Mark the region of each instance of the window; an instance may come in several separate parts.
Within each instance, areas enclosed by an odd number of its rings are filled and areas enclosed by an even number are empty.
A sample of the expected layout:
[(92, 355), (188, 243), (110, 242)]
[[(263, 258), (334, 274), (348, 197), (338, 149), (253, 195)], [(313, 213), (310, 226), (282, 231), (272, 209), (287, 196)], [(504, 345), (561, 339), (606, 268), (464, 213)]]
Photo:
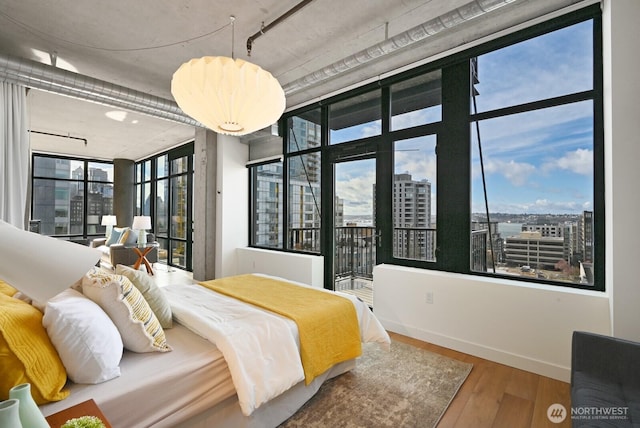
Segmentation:
[(250, 170), (252, 187), (253, 191), (251, 203), (252, 207), (252, 236), (251, 245), (268, 248), (284, 249), (283, 230), (283, 162), (279, 161), (260, 165), (254, 165)]
[(40, 223), (40, 233), (47, 235), (75, 239), (83, 239), (105, 233), (105, 226), (101, 225), (102, 215), (113, 215), (113, 163), (38, 154), (34, 154), (32, 180), (32, 218)]
[[(516, 280), (604, 291), (604, 174), (601, 27), (601, 11), (596, 4), (402, 73), (283, 115), (286, 130), (281, 178), (285, 211), (270, 210), (273, 216), (259, 221), (273, 226), (272, 232), (284, 225), (283, 244), (274, 237), (258, 242), (258, 203), (253, 201), (255, 245), (276, 247), (284, 250), (307, 251), (330, 256), (331, 231), (320, 222), (333, 218), (327, 212), (333, 203), (322, 203), (321, 192), (330, 200), (334, 193), (331, 170), (334, 163), (376, 157), (374, 197), (378, 262), (474, 275), (504, 277)], [(253, 170), (252, 197), (266, 191), (266, 171)]]
[(413, 78), (391, 85), (391, 131), (395, 131), (425, 124), (434, 123), (441, 121), (441, 71), (437, 70), (429, 73), (425, 73)]
[(472, 138), (472, 251), (475, 255), (484, 252), (486, 257), (472, 258), (471, 270), (502, 275), (587, 285), (594, 284), (594, 253), (589, 243), (593, 241), (592, 216), (594, 208), (594, 185), (595, 111), (593, 35), (593, 21), (585, 21), (518, 43), (480, 55), (472, 64), (472, 72), (475, 79), (471, 100), (472, 115), (477, 112), (478, 120), (473, 120), (470, 127)]
[(297, 155), (288, 158), (288, 230), (289, 248), (303, 251), (320, 252), (320, 227), (321, 221), (320, 208), (321, 198), (320, 182), (321, 178), (320, 153), (316, 151), (307, 154)]
[(393, 225), (393, 257), (429, 261), (436, 261), (436, 235), (435, 220), (436, 208), (436, 173), (437, 169), (436, 148), (436, 135), (429, 135), (394, 142), (394, 167), (393, 188), (392, 192), (394, 212)]
[(148, 215), (152, 216), (153, 231), (160, 246), (158, 253), (159, 261), (190, 271), (192, 267), (192, 245), (193, 167), (193, 142), (170, 151), (136, 163), (136, 215)]
[(375, 90), (370, 92), (343, 100), (330, 105), (329, 112), (330, 144), (336, 144), (361, 139), (366, 137), (380, 135), (381, 133), (381, 94), (379, 90)]

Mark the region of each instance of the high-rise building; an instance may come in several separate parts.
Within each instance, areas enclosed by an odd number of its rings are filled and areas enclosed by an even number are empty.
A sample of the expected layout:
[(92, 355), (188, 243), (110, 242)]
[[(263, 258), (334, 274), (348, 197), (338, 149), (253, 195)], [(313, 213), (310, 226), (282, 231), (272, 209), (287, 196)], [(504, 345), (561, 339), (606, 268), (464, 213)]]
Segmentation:
[(432, 228), (431, 215), (431, 183), (426, 179), (418, 181), (412, 179), (412, 175), (408, 173), (394, 174), (393, 194), (394, 256), (398, 257), (425, 260), (435, 260), (435, 232)]

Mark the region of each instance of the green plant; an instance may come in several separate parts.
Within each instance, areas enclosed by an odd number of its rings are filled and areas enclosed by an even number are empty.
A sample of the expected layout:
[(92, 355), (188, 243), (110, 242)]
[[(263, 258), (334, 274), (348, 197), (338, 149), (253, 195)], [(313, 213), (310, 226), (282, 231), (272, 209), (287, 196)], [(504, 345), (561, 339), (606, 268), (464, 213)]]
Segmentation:
[(105, 428), (104, 424), (98, 417), (92, 416), (84, 416), (68, 420), (65, 424), (60, 427), (62, 428)]

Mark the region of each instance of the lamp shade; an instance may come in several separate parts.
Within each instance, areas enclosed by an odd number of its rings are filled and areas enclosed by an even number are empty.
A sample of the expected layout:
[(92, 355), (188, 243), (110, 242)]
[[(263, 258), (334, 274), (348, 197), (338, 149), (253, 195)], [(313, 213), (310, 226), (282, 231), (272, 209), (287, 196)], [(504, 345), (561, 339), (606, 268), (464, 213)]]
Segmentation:
[(135, 230), (146, 230), (151, 229), (151, 218), (148, 216), (134, 216), (133, 221), (131, 228)]
[(197, 59), (193, 59), (185, 63), (174, 73), (171, 85), (171, 92), (178, 105), (185, 113), (216, 132), (224, 134), (238, 136), (248, 134), (264, 128), (276, 122), (284, 111), (286, 104), (284, 92), (276, 78), (260, 67), (244, 60), (218, 56), (207, 56)]
[(148, 216), (134, 216), (132, 226), (131, 228), (135, 230), (146, 230), (151, 229), (151, 218)]
[(81, 278), (97, 263), (102, 255), (98, 249), (22, 230), (0, 220), (0, 278), (33, 299), (43, 303), (68, 288)]
[(106, 226), (115, 226), (117, 223), (116, 216), (114, 215), (104, 215), (102, 216), (101, 225)]

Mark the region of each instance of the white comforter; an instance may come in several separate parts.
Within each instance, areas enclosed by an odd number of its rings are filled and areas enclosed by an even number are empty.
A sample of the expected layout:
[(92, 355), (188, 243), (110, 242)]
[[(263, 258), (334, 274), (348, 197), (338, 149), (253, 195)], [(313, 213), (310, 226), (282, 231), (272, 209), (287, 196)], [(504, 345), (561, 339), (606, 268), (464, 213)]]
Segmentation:
[[(243, 413), (248, 416), (258, 407), (305, 379), (300, 357), (298, 331), (295, 322), (289, 319), (212, 291), (194, 283), (193, 285), (173, 285), (162, 288), (170, 302), (174, 318), (180, 323), (214, 343), (222, 352), (229, 367)], [(387, 348), (390, 343), (389, 336), (367, 305), (355, 297), (347, 294), (339, 293), (353, 302), (357, 313), (363, 342), (378, 342)]]

